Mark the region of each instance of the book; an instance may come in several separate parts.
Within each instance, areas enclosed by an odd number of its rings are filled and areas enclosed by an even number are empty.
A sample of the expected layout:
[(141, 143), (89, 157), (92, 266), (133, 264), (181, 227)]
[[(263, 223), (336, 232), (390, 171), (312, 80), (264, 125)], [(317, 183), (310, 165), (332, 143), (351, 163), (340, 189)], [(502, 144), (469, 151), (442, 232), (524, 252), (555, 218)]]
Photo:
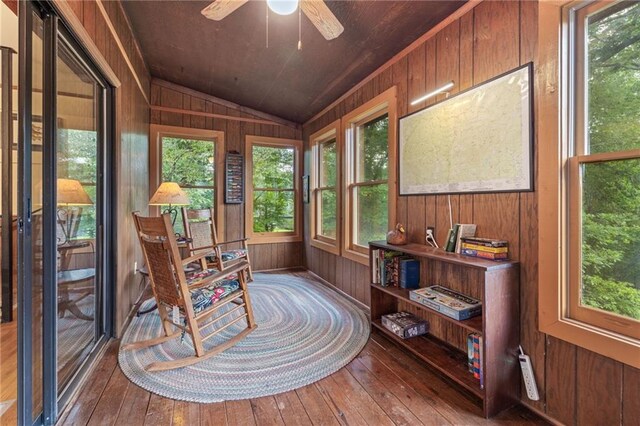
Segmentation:
[(419, 288), (420, 274), (420, 261), (410, 258), (401, 258), (399, 266), (399, 287), (406, 289), (414, 289)]
[(437, 285), (410, 291), (410, 299), (457, 320), (464, 320), (481, 314), (482, 310), (482, 305), (481, 301), (442, 286)]
[(379, 249), (373, 249), (371, 252), (371, 267), (372, 283), (376, 284), (380, 284), (379, 271), (379, 265), (378, 267), (379, 259)]
[(499, 240), (487, 238), (475, 237), (465, 237), (461, 239), (463, 242), (473, 244), (480, 245), (488, 247), (508, 247), (508, 242), (504, 240)]
[(381, 320), (383, 326), (398, 336), (403, 339), (419, 336), (427, 333), (428, 329), (428, 322), (425, 320), (407, 312), (404, 311), (386, 315), (382, 315)]
[(508, 259), (508, 253), (493, 253), (484, 251), (462, 248), (461, 254), (466, 256), (482, 258), (490, 260), (504, 260)]
[(483, 342), (483, 336), (480, 335), (478, 338), (479, 354), (479, 372), (480, 388), (484, 390), (484, 374), (483, 359), (484, 355)]
[(461, 247), (461, 242), (462, 238), (473, 237), (475, 234), (477, 226), (474, 224), (461, 224), (460, 223), (456, 239), (455, 253), (460, 253)]
[(469, 372), (473, 373), (474, 350), (473, 341), (474, 335), (477, 333), (469, 333), (467, 337), (467, 358), (468, 368)]
[(460, 225), (459, 224), (455, 224), (450, 233), (445, 247), (445, 251), (450, 252), (454, 252), (456, 244), (457, 238), (458, 233)]
[(475, 333), (473, 335), (473, 372), (474, 378), (480, 380), (481, 365), (480, 350), (480, 338), (479, 334)]
[(474, 244), (469, 243), (465, 242), (461, 242), (461, 248), (471, 249), (474, 250), (483, 251), (491, 253), (508, 253), (508, 247), (491, 247)]
[(444, 243), (443, 246), (442, 246), (445, 251), (448, 251), (447, 248), (453, 232), (453, 228), (449, 229)]

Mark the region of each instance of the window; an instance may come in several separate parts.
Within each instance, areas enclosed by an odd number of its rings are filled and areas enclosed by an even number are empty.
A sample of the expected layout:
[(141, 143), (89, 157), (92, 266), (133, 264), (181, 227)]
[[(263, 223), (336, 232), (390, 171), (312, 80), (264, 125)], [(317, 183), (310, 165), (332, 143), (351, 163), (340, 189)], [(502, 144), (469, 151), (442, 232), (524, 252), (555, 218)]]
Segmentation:
[(311, 181), (311, 230), (312, 236), (310, 245), (339, 255), (340, 222), (339, 217), (340, 205), (339, 178), (340, 172), (339, 161), (342, 145), (339, 141), (338, 137), (340, 133), (340, 119), (310, 136), (312, 148)]
[(568, 172), (569, 192), (569, 313), (571, 318), (636, 338), (640, 338), (640, 182), (640, 60), (640, 42), (637, 24), (640, 20), (640, 3), (624, 3), (608, 6), (595, 5), (578, 10), (576, 14), (574, 135), (569, 154)]
[[(224, 188), (221, 182), (223, 170), (224, 156), (223, 152), (224, 138), (222, 132), (198, 129), (183, 128), (167, 126), (152, 126), (152, 131), (155, 135), (155, 140), (157, 144), (157, 155), (159, 167), (155, 174), (152, 167), (150, 175), (157, 178), (156, 182), (150, 182), (150, 196), (162, 182), (175, 182), (185, 191), (189, 198), (190, 203), (188, 208), (197, 209), (214, 208), (218, 233), (223, 235), (223, 216), (220, 202), (216, 202), (222, 195), (218, 188)], [(184, 234), (182, 217), (180, 209), (174, 227), (175, 232)]]
[[(539, 306), (541, 331), (627, 364), (640, 368), (640, 168), (640, 43), (637, 23), (640, 18), (640, 4), (636, 2), (582, 2), (562, 6), (541, 4), (540, 15), (541, 35), (539, 69), (562, 71), (545, 73), (537, 83), (537, 88), (561, 87), (562, 91), (539, 89), (538, 138), (540, 145), (538, 162), (539, 200)], [(560, 23), (564, 29), (560, 38), (553, 33)]]
[(396, 104), (395, 89), (393, 87), (344, 117), (346, 142), (345, 171), (346, 191), (344, 199), (345, 235), (344, 256), (368, 265), (368, 241), (384, 240), (390, 224), (395, 221), (396, 167), (395, 153), (396, 149)]
[(246, 141), (247, 171), (246, 220), (246, 234), (251, 244), (262, 243), (297, 241), (301, 241), (300, 198), (300, 187), (301, 141), (294, 140), (252, 136), (247, 136)]

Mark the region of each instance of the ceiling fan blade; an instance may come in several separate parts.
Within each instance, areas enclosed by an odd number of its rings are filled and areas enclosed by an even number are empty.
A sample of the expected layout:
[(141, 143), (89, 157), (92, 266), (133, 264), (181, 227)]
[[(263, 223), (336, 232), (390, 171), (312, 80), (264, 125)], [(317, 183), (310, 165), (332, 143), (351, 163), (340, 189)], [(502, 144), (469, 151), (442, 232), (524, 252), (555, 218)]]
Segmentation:
[(337, 38), (345, 29), (332, 12), (322, 0), (302, 0), (300, 6), (302, 10), (324, 37), (325, 39), (330, 40)]
[(201, 11), (201, 12), (206, 18), (214, 20), (219, 21), (227, 16), (246, 3), (249, 0), (215, 0)]

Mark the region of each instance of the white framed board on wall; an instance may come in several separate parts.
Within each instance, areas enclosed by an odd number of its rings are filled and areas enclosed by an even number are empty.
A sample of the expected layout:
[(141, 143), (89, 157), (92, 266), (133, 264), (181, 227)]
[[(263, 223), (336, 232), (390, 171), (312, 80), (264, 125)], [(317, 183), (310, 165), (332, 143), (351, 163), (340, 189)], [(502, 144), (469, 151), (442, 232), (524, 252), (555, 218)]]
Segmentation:
[(421, 110), (400, 118), (398, 145), (399, 195), (533, 191), (533, 133), (532, 64), (529, 63)]

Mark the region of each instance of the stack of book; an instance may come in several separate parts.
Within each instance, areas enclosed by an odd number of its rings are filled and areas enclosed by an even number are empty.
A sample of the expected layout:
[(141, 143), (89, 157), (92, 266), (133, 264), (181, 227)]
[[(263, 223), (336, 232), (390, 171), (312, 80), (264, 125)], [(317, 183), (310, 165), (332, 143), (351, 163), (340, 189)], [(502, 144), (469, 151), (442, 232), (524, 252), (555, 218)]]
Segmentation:
[(411, 289), (419, 287), (420, 269), (420, 262), (403, 253), (379, 249), (374, 249), (372, 252), (372, 271), (373, 283), (387, 287), (387, 286)]
[(467, 336), (468, 364), (469, 371), (475, 376), (473, 377), (480, 381), (480, 387), (484, 389), (484, 384), (483, 357), (483, 337), (478, 333), (473, 332)]
[(478, 257), (493, 260), (504, 260), (508, 259), (508, 241), (475, 237), (465, 237), (461, 239), (461, 254), (473, 257)]
[(476, 224), (455, 224), (453, 228), (449, 230), (446, 243), (444, 247), (445, 251), (450, 252), (461, 253), (461, 239), (467, 237), (474, 237), (476, 230)]

